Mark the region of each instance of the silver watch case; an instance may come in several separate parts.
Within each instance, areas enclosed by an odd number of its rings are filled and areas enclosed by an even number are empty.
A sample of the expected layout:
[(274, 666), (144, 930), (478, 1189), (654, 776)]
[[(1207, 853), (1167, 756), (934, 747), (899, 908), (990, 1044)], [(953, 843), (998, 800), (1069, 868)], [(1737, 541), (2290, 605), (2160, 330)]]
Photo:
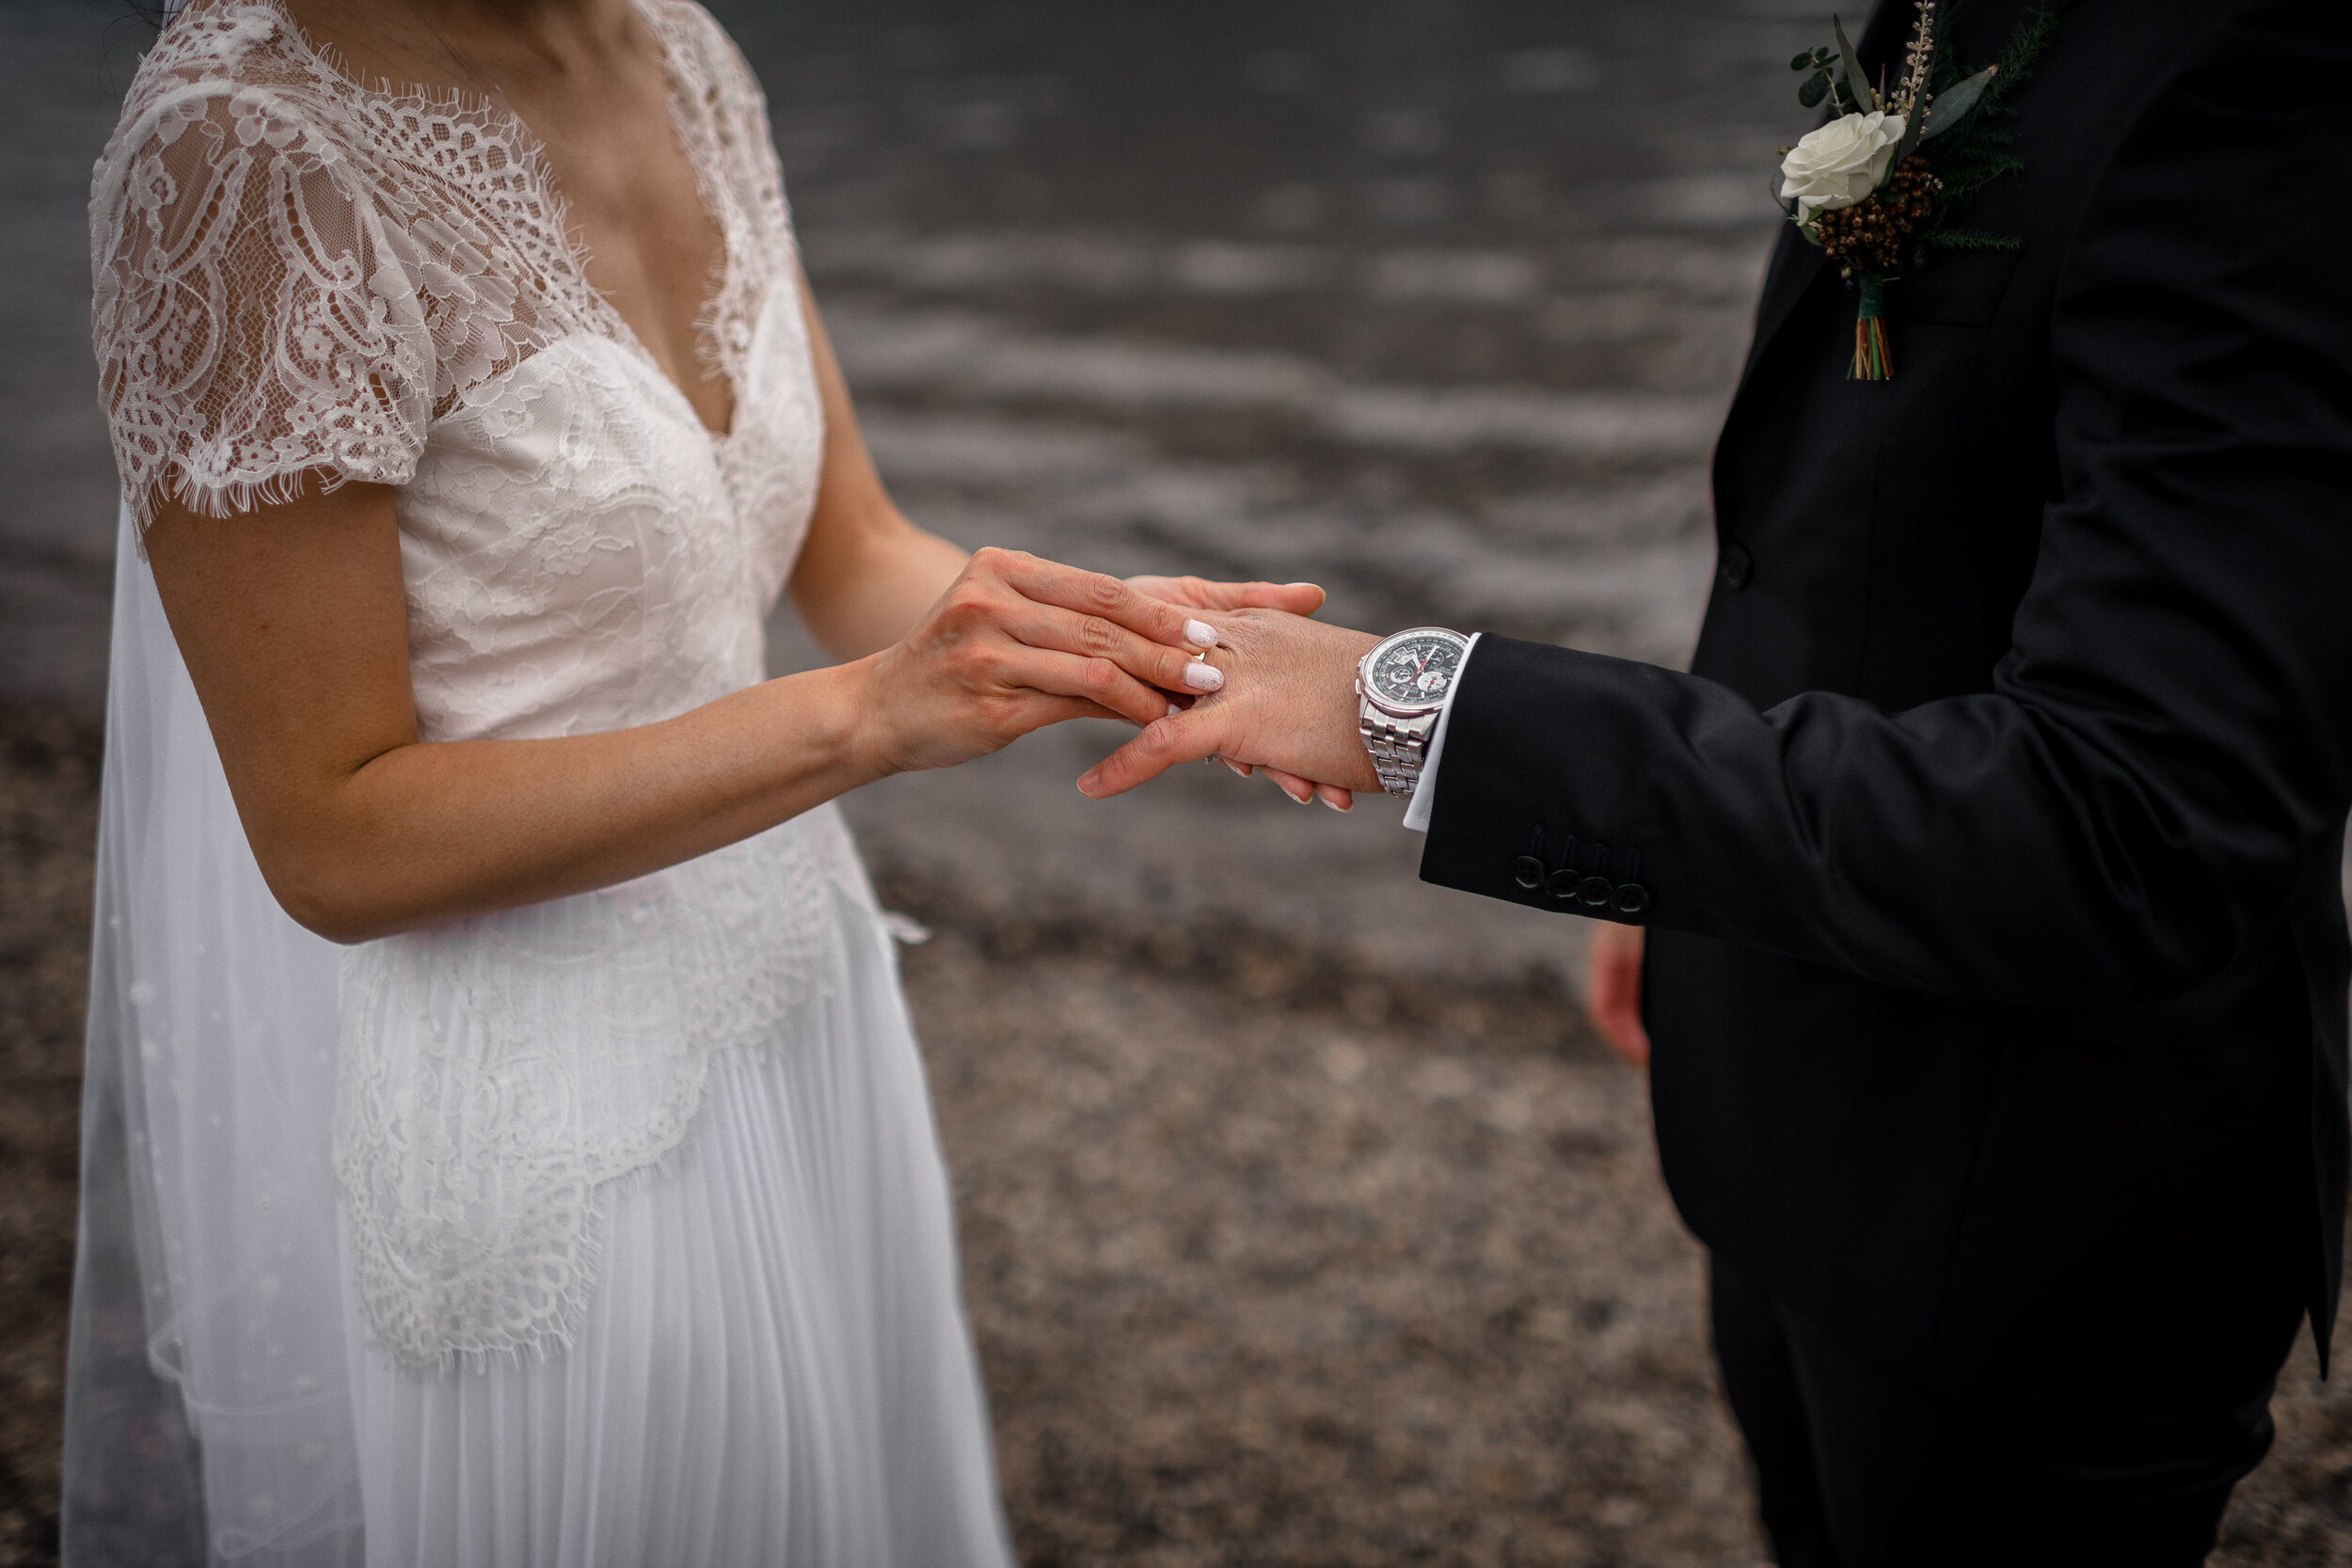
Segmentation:
[(1372, 675), (1381, 659), (1396, 645), (1417, 639), (1434, 637), (1452, 642), (1459, 650), (1468, 650), (1469, 638), (1449, 628), (1424, 626), (1403, 630), (1380, 641), (1359, 662), (1356, 685), (1359, 706), (1359, 730), (1384, 790), (1391, 795), (1410, 796), (1417, 786), (1432, 735), (1445, 700), (1442, 694), (1426, 703), (1401, 704), (1377, 694)]

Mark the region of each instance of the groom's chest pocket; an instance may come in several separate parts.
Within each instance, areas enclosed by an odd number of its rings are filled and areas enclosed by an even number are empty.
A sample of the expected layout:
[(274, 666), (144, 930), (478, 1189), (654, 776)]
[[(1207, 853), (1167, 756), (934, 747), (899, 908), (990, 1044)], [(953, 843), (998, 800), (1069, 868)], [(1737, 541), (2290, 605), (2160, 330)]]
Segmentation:
[(2023, 247), (1999, 250), (1947, 251), (1933, 256), (1893, 285), (1889, 292), (1897, 321), (1901, 325), (1927, 326), (1988, 327), (1993, 325), (2010, 293)]

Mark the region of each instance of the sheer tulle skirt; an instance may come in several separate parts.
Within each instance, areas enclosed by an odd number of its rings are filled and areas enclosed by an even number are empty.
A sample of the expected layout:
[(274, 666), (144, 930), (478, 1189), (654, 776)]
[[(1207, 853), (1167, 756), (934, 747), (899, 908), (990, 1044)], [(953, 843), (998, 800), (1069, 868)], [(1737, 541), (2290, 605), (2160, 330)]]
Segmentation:
[(714, 1057), (698, 1116), (668, 1164), (616, 1183), (609, 1195), (597, 1283), (578, 1338), (559, 1354), (429, 1377), (403, 1370), (370, 1343), (356, 1291), (347, 1297), (352, 1395), (371, 1568), (522, 1568), (526, 1565), (955, 1565), (1009, 1563), (984, 1405), (960, 1303), (947, 1190), (924, 1082), (883, 936), (872, 927), (847, 933), (847, 984), (800, 1016), (807, 1036)]

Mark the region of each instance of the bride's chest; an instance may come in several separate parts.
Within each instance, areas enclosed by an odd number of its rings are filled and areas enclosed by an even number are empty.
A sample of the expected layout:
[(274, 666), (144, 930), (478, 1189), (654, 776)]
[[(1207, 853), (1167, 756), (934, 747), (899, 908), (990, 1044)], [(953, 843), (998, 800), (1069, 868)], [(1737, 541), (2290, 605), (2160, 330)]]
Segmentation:
[(660, 719), (759, 677), (761, 622), (791, 571), (816, 494), (822, 446), (821, 415), (797, 297), (780, 289), (740, 327), (733, 428), (724, 437), (709, 433), (686, 397), (636, 346), (589, 332), (559, 338), (479, 388), (433, 423), (418, 471), (398, 500), (413, 669), (421, 723), (430, 738), (575, 733)]

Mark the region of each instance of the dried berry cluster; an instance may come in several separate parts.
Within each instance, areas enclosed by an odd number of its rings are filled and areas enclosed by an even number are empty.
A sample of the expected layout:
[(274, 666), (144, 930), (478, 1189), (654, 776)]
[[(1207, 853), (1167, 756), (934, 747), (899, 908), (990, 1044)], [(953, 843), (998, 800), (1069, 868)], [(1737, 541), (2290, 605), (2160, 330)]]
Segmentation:
[(1850, 207), (1820, 212), (1814, 216), (1813, 230), (1827, 256), (1840, 264), (1843, 276), (1893, 274), (1900, 268), (1913, 238), (1931, 216), (1943, 185), (1921, 155), (1914, 154), (1898, 166), (1871, 197)]

